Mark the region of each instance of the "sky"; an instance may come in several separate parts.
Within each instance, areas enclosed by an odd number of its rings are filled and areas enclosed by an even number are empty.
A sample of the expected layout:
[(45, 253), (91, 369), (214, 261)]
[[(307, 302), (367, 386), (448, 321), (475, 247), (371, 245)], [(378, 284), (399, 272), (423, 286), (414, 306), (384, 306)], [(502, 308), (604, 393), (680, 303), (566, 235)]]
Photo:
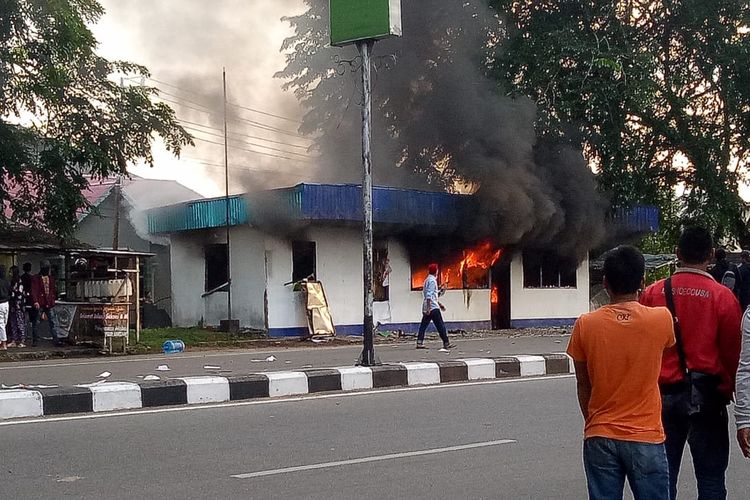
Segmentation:
[[(297, 136), (296, 130), (302, 111), (292, 93), (281, 90), (282, 81), (272, 76), (284, 67), (284, 55), (279, 52), (282, 41), (292, 34), (288, 23), (281, 21), (281, 16), (298, 14), (305, 10), (301, 0), (157, 0), (99, 0), (107, 12), (92, 29), (100, 44), (98, 51), (104, 57), (129, 61), (145, 65), (153, 78), (144, 83), (160, 88), (164, 98), (196, 139), (196, 147), (185, 148), (180, 159), (173, 158), (157, 141), (155, 145), (155, 166), (135, 165), (128, 170), (142, 177), (176, 180), (205, 196), (218, 196), (224, 194), (222, 95), (222, 68), (226, 66), (229, 103), (229, 132), (232, 139), (229, 150), (230, 176), (230, 192), (248, 191), (260, 176), (278, 175), (277, 168), (284, 166), (280, 183), (293, 184), (303, 178), (309, 140)], [(123, 83), (137, 85), (145, 82), (134, 80)]]

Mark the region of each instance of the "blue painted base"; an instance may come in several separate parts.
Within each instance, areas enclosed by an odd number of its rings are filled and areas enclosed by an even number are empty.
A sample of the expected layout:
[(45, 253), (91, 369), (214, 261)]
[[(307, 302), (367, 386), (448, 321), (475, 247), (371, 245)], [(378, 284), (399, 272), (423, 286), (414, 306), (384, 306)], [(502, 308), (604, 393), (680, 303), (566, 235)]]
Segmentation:
[(544, 318), (540, 319), (521, 319), (511, 320), (511, 328), (539, 328), (562, 327), (570, 327), (574, 325), (576, 318)]
[[(487, 330), (491, 329), (491, 321), (470, 321), (468, 322), (446, 322), (446, 326), (448, 330)], [(270, 328), (268, 332), (269, 337), (299, 337), (308, 335), (308, 329), (305, 327), (289, 327), (285, 328)], [(395, 331), (400, 330), (406, 333), (418, 333), (420, 323), (389, 323), (377, 326), (376, 331)], [(347, 336), (348, 335), (361, 336), (363, 327), (360, 323), (359, 325), (336, 325), (337, 335)], [(430, 324), (426, 332), (436, 332), (434, 325)]]

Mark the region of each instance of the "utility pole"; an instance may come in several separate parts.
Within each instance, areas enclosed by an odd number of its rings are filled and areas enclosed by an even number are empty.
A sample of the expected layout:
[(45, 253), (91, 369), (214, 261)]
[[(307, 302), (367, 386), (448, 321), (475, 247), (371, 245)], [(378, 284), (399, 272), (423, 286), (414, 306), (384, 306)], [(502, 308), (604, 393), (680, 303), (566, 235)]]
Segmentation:
[(226, 71), (224, 67), (222, 72), (223, 82), (223, 116), (224, 138), (224, 153), (225, 175), (225, 213), (226, 217), (225, 221), (226, 237), (227, 261), (227, 332), (232, 333), (232, 295), (231, 262), (230, 231), (230, 209), (229, 186), (228, 146), (227, 117), (227, 100)]
[(370, 58), (374, 40), (369, 39), (356, 42), (362, 61), (362, 151), (363, 176), (362, 189), (363, 213), (363, 281), (364, 295), (363, 338), (363, 349), (360, 359), (361, 366), (371, 366), (376, 364), (374, 349), (373, 298), (373, 238), (372, 215), (372, 176), (371, 139), (371, 62)]
[(121, 200), (121, 181), (122, 177), (118, 175), (115, 185), (114, 189), (115, 201), (114, 218), (113, 227), (113, 237), (112, 250), (119, 250), (119, 226), (120, 222)]

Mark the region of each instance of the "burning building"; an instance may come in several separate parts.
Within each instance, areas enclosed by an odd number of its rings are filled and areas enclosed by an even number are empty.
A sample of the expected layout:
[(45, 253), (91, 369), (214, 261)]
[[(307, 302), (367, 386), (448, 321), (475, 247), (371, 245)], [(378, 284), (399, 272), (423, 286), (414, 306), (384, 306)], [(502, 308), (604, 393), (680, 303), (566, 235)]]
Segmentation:
[[(292, 187), (229, 197), (231, 243), (228, 249), (225, 243), (226, 202), (224, 198), (192, 201), (149, 211), (149, 232), (170, 236), (172, 251), (173, 324), (186, 327), (200, 323), (216, 326), (226, 315), (227, 258), (231, 257), (231, 280), (234, 316), (243, 327), (267, 330), (271, 336), (300, 336), (307, 330), (303, 297), (293, 283), (312, 275), (322, 281), (339, 334), (359, 334), (362, 329), (362, 298), (361, 189), (357, 185), (302, 184)], [(447, 307), (444, 318), (450, 329), (481, 329), (536, 326), (571, 325), (577, 316), (589, 309), (588, 259), (569, 259), (550, 251), (498, 246), (493, 240), (467, 238), (465, 225), (478, 208), (476, 196), (378, 187), (373, 192), (375, 290), (375, 320), (383, 330), (416, 331), (421, 319), (421, 288), (430, 262), (439, 264), (439, 281), (446, 291), (441, 300)]]

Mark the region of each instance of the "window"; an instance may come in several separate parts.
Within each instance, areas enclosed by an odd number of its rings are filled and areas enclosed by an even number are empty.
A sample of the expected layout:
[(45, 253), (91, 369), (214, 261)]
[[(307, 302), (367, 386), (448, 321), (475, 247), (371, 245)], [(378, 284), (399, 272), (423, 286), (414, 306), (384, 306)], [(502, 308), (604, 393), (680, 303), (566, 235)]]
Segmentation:
[[(204, 250), (205, 260), (205, 291), (207, 292), (215, 289), (228, 282), (229, 277), (228, 262), (228, 246), (225, 244), (213, 244), (206, 246)], [(220, 291), (226, 291), (226, 289)]]
[(302, 280), (311, 276), (315, 279), (316, 271), (316, 246), (315, 242), (303, 241), (292, 241), (292, 281), (296, 282)]
[(524, 288), (575, 288), (577, 285), (577, 264), (575, 260), (571, 259), (563, 258), (550, 251), (524, 251), (523, 256), (523, 266)]
[(495, 247), (491, 242), (487, 241), (476, 245), (460, 249), (446, 249), (435, 246), (424, 249), (413, 249), (410, 254), (411, 274), (411, 290), (421, 290), (425, 279), (428, 274), (428, 265), (432, 262), (438, 264), (438, 283), (447, 289), (490, 289), (490, 270), (503, 255), (503, 249)]
[(374, 274), (373, 292), (374, 296), (374, 301), (389, 301), (389, 293), (390, 281), (392, 270), (388, 256), (387, 242), (384, 240), (374, 240), (374, 254), (373, 258)]

